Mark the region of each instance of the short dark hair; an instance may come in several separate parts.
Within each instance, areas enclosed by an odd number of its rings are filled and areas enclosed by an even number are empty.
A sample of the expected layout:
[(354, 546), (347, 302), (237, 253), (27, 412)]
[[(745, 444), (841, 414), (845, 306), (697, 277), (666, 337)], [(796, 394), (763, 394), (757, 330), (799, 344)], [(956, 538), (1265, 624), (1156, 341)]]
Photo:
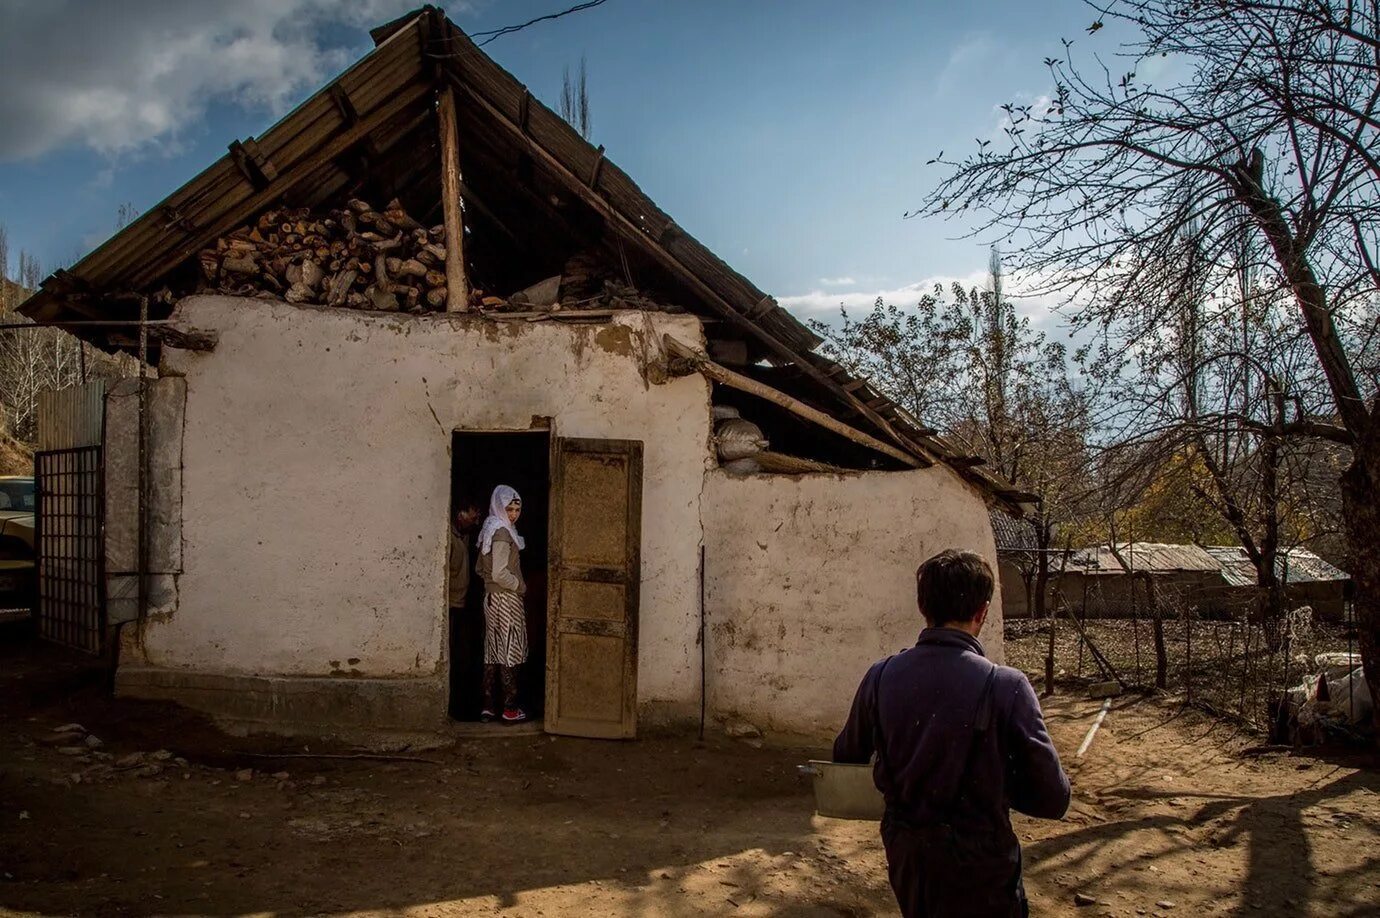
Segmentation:
[(975, 552), (949, 549), (933, 556), (920, 565), (916, 572), (918, 605), (929, 624), (936, 627), (957, 621), (970, 622), (986, 603), (990, 602), (994, 588), (994, 579), (991, 567), (984, 558)]

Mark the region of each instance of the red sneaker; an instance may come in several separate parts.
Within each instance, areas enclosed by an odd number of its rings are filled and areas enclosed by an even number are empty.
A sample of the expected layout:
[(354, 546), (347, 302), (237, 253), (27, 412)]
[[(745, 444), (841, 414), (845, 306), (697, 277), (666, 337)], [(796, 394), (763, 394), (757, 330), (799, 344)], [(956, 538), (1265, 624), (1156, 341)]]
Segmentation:
[(519, 723), (527, 720), (527, 715), (521, 708), (507, 708), (503, 711), (502, 720), (507, 723)]

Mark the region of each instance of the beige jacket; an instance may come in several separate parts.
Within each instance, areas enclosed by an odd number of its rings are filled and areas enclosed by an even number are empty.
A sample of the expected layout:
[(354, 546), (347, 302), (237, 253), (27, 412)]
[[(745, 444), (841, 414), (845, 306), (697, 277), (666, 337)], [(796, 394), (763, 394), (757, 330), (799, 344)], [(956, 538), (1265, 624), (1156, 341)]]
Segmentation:
[(510, 534), (505, 529), (499, 529), (493, 536), (490, 554), (479, 554), (478, 570), (488, 592), (510, 592), (525, 595), (525, 586), (520, 567), (520, 552)]

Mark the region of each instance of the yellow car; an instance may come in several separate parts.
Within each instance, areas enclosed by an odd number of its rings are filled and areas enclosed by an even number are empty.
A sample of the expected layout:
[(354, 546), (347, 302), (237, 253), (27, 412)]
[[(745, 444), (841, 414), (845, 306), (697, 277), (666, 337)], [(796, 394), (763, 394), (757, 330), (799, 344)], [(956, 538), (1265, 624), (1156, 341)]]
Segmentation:
[(33, 477), (0, 476), (0, 610), (32, 609), (36, 591), (35, 538), (35, 486)]

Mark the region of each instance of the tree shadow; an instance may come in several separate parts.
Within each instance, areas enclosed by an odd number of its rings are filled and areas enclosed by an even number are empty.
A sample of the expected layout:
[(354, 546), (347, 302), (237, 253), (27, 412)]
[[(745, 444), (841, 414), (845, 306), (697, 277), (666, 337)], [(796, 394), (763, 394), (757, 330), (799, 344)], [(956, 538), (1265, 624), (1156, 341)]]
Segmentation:
[[(1162, 858), (1206, 844), (1223, 848), (1244, 842), (1247, 848), (1247, 872), (1240, 891), (1239, 915), (1258, 915), (1260, 909), (1285, 908), (1287, 914), (1302, 914), (1316, 893), (1320, 880), (1313, 858), (1303, 811), (1357, 791), (1380, 792), (1380, 774), (1359, 771), (1328, 781), (1324, 778), (1313, 787), (1299, 792), (1260, 797), (1130, 788), (1105, 791), (1102, 796), (1150, 803), (1172, 799), (1200, 801), (1200, 806), (1186, 819), (1174, 814), (1154, 814), (1133, 819), (1098, 824), (1047, 838), (1026, 846), (1027, 858), (1032, 864), (1075, 853), (1059, 864), (1061, 869), (1084, 867), (1110, 843), (1143, 830), (1159, 830), (1167, 840), (1167, 848), (1157, 855), (1143, 855), (1140, 862), (1120, 866), (1104, 877), (1104, 884), (1137, 888), (1141, 881), (1130, 873), (1148, 860)], [(1330, 875), (1334, 879), (1380, 870), (1380, 853), (1366, 858), (1362, 865)], [(1185, 824), (1201, 828), (1217, 825), (1205, 841), (1180, 834)], [(1353, 914), (1374, 914), (1373, 903)]]

